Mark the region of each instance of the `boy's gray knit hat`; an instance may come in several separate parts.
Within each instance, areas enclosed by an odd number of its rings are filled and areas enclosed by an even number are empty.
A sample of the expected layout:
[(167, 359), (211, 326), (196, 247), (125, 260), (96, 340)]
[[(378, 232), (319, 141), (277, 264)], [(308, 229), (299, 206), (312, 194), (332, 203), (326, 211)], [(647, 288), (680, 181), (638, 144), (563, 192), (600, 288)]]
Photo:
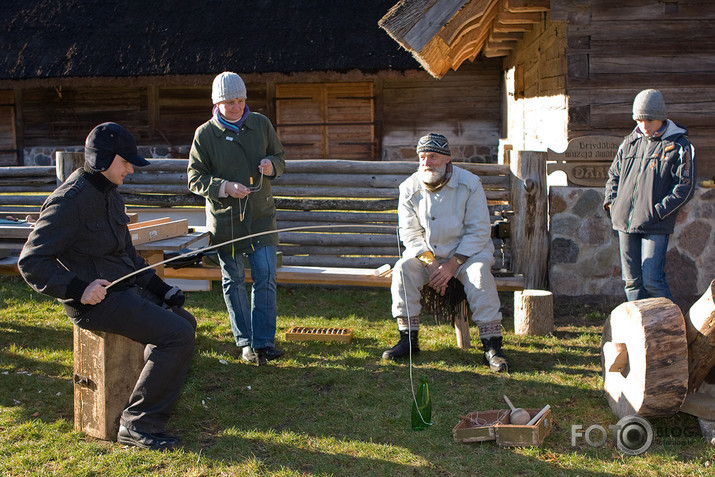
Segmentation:
[(237, 98), (247, 98), (246, 87), (242, 79), (238, 74), (231, 72), (224, 72), (214, 77), (212, 88), (212, 100), (214, 105), (220, 102)]
[(635, 98), (632, 111), (633, 115), (633, 120), (656, 120), (665, 121), (667, 118), (667, 111), (665, 102), (662, 94), (660, 91), (653, 89), (642, 90)]

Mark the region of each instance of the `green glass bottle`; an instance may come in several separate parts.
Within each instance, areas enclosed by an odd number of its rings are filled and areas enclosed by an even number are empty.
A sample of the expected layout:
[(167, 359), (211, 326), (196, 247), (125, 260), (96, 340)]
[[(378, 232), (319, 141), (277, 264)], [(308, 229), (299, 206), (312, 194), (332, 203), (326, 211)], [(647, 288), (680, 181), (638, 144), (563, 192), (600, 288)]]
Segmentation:
[(423, 430), (432, 425), (431, 418), (431, 413), (432, 409), (431, 400), (427, 379), (427, 376), (422, 376), (420, 386), (416, 395), (416, 400), (413, 401), (412, 410), (411, 422), (413, 430)]

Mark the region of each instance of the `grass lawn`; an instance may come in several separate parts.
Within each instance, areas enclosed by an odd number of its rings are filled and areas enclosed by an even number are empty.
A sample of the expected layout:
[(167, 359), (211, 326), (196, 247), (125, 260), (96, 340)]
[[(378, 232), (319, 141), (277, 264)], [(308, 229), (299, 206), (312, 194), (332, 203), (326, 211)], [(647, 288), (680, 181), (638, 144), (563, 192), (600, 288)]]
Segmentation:
[[(600, 337), (606, 312), (590, 306), (556, 306), (556, 331), (548, 337), (514, 336), (508, 294), (503, 296), (505, 304), (505, 352), (511, 363), (511, 373), (493, 374), (482, 364), (479, 349), (456, 349), (454, 330), (425, 316), (420, 336), (421, 353), (413, 359), (412, 376), (416, 388), (422, 375), (427, 375), (433, 402), (432, 427), (420, 432), (410, 428), (411, 400), (409, 363), (382, 363), (380, 353), (397, 341), (396, 325), (390, 315), (389, 290), (311, 287), (279, 288), (278, 345), (286, 350), (285, 358), (260, 368), (243, 363), (233, 341), (219, 285), (210, 292), (187, 293), (187, 307), (199, 320), (195, 353), (180, 401), (168, 429), (183, 436), (184, 448), (171, 452), (145, 451), (93, 439), (73, 430), (72, 362), (72, 327), (58, 302), (34, 293), (18, 277), (0, 277), (0, 476), (41, 475), (106, 476), (241, 476), (264, 475), (293, 476), (433, 476), (620, 475), (649, 476), (714, 475), (715, 451), (701, 436), (697, 418), (681, 413), (669, 418), (649, 420), (654, 430), (653, 443), (645, 453), (634, 457), (620, 452), (610, 429), (605, 444), (594, 448), (581, 436), (572, 436), (572, 426), (601, 426), (606, 429), (618, 422), (603, 394), (600, 364)], [(451, 430), (467, 412), (505, 408), (504, 393), (519, 407), (539, 409), (549, 403), (553, 414), (554, 430), (539, 447), (499, 447), (495, 442), (455, 443)], [(285, 332), (293, 325), (353, 328), (352, 343), (285, 341)], [(473, 326), (472, 343), (479, 341)], [(591, 442), (602, 436), (593, 432)]]

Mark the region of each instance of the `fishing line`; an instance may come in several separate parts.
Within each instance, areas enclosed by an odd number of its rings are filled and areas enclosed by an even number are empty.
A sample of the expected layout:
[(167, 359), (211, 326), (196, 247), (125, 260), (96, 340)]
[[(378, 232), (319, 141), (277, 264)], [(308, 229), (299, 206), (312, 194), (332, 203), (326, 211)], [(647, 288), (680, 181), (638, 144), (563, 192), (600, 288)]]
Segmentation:
[(279, 232), (325, 228), (343, 228), (347, 227), (352, 228), (360, 227), (367, 228), (385, 228), (385, 225), (371, 224), (328, 224), (324, 225), (319, 225), (301, 226), (265, 231), (231, 239), (218, 244), (212, 245), (185, 253), (145, 267), (130, 273), (114, 281), (109, 285), (105, 287), (107, 289), (125, 280), (141, 273), (145, 271), (173, 261), (189, 257), (202, 252), (218, 248), (241, 240), (245, 240), (256, 237)]
[[(405, 309), (407, 316), (408, 343), (409, 357), (409, 377), (412, 396), (414, 404), (421, 421), (426, 425), (431, 426), (434, 422), (427, 422), (424, 418), (420, 410), (420, 406), (417, 402), (414, 386), (412, 353), (411, 326), (411, 321), (408, 302), (403, 271), (402, 267), (400, 267), (400, 275), (402, 286), (403, 297), (405, 305)], [(396, 229), (397, 244), (398, 250), (398, 256), (402, 257), (402, 253), (400, 249), (399, 229)]]
[[(215, 249), (235, 242), (269, 234), (281, 232), (327, 228), (347, 228), (351, 227), (376, 228), (384, 228), (384, 225), (372, 224), (326, 224), (322, 225), (302, 226), (271, 230), (247, 235), (242, 237), (234, 238), (218, 244), (212, 245), (195, 250), (152, 264), (121, 277), (104, 288), (108, 289), (125, 280), (150, 269), (206, 251)], [(411, 323), (403, 272), (401, 266), (400, 273), (407, 317), (409, 354), (409, 377), (412, 396), (414, 402), (421, 420), (425, 425), (433, 425), (433, 422), (426, 422), (417, 404), (416, 394), (414, 388), (412, 350), (412, 344), (409, 338), (411, 331)], [(402, 259), (402, 252), (400, 248), (399, 229), (396, 228), (396, 238), (397, 242), (398, 256)]]

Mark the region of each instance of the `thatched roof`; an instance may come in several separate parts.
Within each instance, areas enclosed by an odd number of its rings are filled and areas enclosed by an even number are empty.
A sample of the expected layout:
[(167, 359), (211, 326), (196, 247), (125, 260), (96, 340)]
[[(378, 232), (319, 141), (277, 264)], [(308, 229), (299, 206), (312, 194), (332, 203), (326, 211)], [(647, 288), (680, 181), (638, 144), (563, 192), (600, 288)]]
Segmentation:
[(0, 80), (18, 80), (78, 77), (117, 77), (215, 74), (225, 70), (247, 73), (332, 71), (343, 72), (351, 70), (374, 71), (419, 69), (419, 64), (378, 26), (378, 20), (394, 5), (395, 0), (91, 0), (3, 0), (0, 22)]

